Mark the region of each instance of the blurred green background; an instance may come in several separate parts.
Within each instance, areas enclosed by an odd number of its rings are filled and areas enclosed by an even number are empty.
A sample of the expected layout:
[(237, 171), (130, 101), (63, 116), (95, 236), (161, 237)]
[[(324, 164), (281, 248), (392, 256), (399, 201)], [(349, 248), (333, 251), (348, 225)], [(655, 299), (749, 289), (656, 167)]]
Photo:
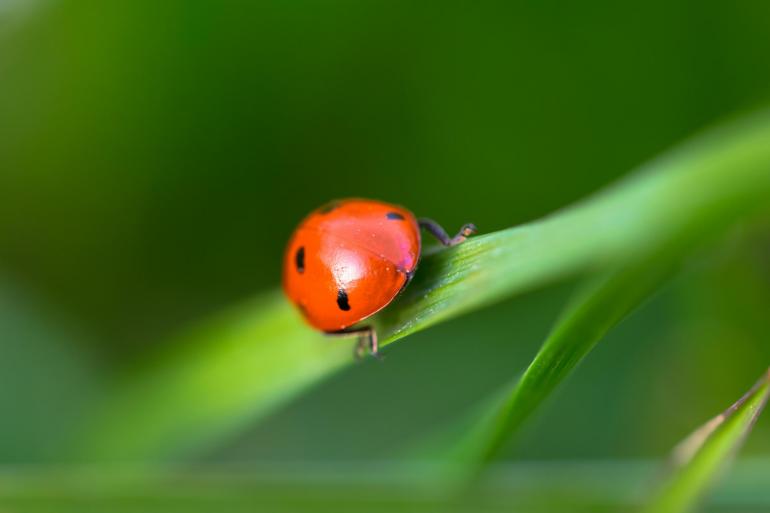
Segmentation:
[[(64, 449), (114, 375), (127, 372), (186, 325), (279, 284), (282, 250), (291, 231), (308, 211), (334, 197), (371, 197), (399, 203), (452, 229), (472, 220), (486, 233), (543, 216), (597, 190), (691, 134), (723, 118), (763, 107), (770, 98), (770, 2), (535, 2), (257, 1), (0, 1), (0, 463), (63, 462), (78, 458)], [(693, 261), (681, 275), (602, 343), (506, 453), (511, 460), (601, 460), (662, 458), (686, 433), (740, 396), (770, 362), (770, 237), (748, 226)], [(251, 463), (380, 461), (448, 420), (524, 368), (544, 338), (573, 286), (566, 282), (423, 331), (391, 347), (384, 365), (369, 361), (341, 372), (270, 417), (200, 455), (198, 461)], [(744, 453), (770, 457), (770, 423), (761, 420)]]

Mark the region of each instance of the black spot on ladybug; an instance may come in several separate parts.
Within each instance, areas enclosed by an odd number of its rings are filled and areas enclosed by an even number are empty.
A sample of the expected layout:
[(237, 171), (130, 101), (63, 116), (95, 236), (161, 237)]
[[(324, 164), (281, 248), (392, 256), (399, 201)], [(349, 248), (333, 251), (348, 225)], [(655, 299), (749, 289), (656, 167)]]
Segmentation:
[(386, 217), (391, 220), (404, 220), (404, 216), (396, 212), (390, 212), (386, 214)]
[(301, 274), (305, 271), (305, 253), (304, 246), (300, 246), (296, 252), (295, 257), (295, 264), (298, 272)]
[(328, 203), (319, 208), (318, 212), (321, 214), (327, 214), (331, 212), (340, 206), (340, 202), (338, 201), (332, 201)]
[(339, 288), (337, 296), (337, 303), (339, 308), (344, 311), (349, 311), (351, 308), (348, 301), (348, 297), (346, 291)]

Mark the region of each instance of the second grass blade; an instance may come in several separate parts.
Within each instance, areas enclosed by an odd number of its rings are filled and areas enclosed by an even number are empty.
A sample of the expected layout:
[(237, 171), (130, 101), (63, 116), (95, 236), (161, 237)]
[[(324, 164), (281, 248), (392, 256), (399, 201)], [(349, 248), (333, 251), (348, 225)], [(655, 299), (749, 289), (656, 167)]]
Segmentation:
[(522, 424), (550, 395), (554, 390), (609, 331), (660, 287), (676, 268), (679, 263), (677, 245), (653, 258), (643, 258), (628, 266), (602, 275), (589, 282), (575, 297), (563, 314), (523, 375), (504, 387), (501, 391), (464, 417), (438, 437), (441, 447), (428, 448), (426, 453), (441, 457), (438, 453), (445, 452), (449, 475), (463, 479), (472, 476), (495, 458), (507, 440), (513, 436)]

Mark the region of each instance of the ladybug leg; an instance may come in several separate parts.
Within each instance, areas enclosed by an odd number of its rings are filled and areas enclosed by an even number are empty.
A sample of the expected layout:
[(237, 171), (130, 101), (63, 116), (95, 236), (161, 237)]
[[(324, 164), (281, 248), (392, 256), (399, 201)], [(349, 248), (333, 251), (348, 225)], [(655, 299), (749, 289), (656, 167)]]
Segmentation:
[(378, 343), (378, 339), (377, 334), (374, 328), (370, 328), (368, 339), (369, 339), (369, 349), (372, 356), (379, 360), (382, 360), (382, 357), (379, 352)]
[(436, 222), (427, 218), (421, 218), (417, 221), (420, 227), (428, 231), (434, 236), (445, 246), (453, 246), (459, 244), (464, 241), (470, 236), (477, 232), (477, 228), (474, 224), (470, 223), (465, 224), (454, 238), (450, 238), (446, 231)]
[(349, 333), (358, 333), (358, 341), (354, 350), (354, 354), (357, 360), (361, 360), (368, 351), (372, 356), (379, 360), (383, 360), (378, 350), (378, 339), (377, 334), (374, 328), (370, 326), (366, 326), (358, 329), (350, 330)]
[(342, 336), (357, 335), (357, 343), (354, 348), (354, 355), (355, 359), (361, 361), (368, 351), (374, 357), (381, 361), (382, 357), (378, 351), (378, 338), (375, 329), (369, 326), (358, 328), (351, 328), (329, 333), (331, 335)]

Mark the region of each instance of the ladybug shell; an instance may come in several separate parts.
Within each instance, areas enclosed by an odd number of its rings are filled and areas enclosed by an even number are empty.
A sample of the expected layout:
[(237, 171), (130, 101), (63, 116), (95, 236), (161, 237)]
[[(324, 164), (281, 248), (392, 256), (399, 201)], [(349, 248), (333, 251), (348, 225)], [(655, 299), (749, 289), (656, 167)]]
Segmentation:
[(378, 201), (358, 199), (350, 199), (333, 202), (311, 213), (294, 232), (289, 242), (284, 258), (283, 285), (286, 294), (299, 308), (309, 323), (320, 330), (331, 332), (342, 330), (370, 316), (388, 305), (408, 282), (418, 262), (421, 244), (419, 226), (413, 214), (402, 207)]

